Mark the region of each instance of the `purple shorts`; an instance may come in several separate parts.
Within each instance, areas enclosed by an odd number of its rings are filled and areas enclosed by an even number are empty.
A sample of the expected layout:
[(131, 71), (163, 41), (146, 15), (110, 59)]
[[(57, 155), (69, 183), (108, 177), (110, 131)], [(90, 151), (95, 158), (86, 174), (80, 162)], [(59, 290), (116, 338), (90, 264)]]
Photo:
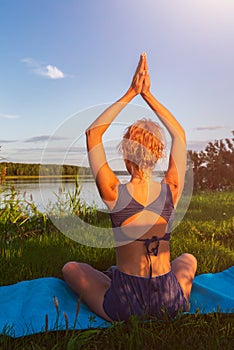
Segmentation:
[(179, 310), (184, 311), (188, 311), (188, 303), (185, 298), (181, 288), (174, 273), (170, 271), (166, 274), (150, 278), (131, 275), (122, 272), (116, 268), (113, 272), (113, 277), (110, 288), (106, 292), (104, 298), (103, 307), (105, 312), (113, 321), (124, 320), (128, 320), (131, 315), (137, 315), (141, 317), (155, 317), (162, 319), (166, 309), (166, 311), (171, 317), (175, 317)]

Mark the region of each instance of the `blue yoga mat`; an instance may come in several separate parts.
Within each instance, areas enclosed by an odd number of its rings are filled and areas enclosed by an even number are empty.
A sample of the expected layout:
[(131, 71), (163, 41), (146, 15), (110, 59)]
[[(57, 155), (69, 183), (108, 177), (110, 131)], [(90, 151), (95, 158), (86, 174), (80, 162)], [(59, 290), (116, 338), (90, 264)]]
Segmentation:
[[(18, 337), (35, 333), (44, 332), (46, 328), (46, 317), (48, 320), (48, 330), (66, 330), (66, 324), (64, 316), (64, 311), (67, 316), (69, 329), (84, 329), (110, 326), (110, 324), (96, 315), (83, 303), (81, 303), (77, 320), (76, 317), (76, 311), (79, 298), (68, 286), (64, 281), (57, 278), (47, 277), (17, 283), (12, 285), (0, 287), (0, 333), (9, 335), (13, 337)], [(219, 273), (211, 274), (209, 273), (196, 276), (194, 280), (190, 301), (191, 305), (190, 313), (194, 313), (199, 309), (200, 313), (221, 312), (230, 313), (234, 312), (234, 266)], [(54, 303), (54, 296), (58, 301), (59, 314), (56, 310)]]

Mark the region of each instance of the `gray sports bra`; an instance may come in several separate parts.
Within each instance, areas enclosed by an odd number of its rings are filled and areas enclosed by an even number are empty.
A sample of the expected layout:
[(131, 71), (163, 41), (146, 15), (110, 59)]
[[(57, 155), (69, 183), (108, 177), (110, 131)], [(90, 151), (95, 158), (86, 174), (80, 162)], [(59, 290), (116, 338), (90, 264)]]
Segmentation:
[(130, 194), (125, 184), (118, 185), (118, 198), (115, 206), (110, 213), (111, 222), (113, 228), (121, 227), (122, 223), (127, 219), (132, 216), (144, 210), (151, 211), (159, 215), (165, 219), (168, 224), (167, 235), (164, 239), (169, 240), (170, 235), (172, 227), (172, 223), (174, 218), (174, 208), (171, 191), (169, 185), (164, 182), (161, 182), (161, 190), (159, 196), (152, 202), (145, 206), (135, 200)]

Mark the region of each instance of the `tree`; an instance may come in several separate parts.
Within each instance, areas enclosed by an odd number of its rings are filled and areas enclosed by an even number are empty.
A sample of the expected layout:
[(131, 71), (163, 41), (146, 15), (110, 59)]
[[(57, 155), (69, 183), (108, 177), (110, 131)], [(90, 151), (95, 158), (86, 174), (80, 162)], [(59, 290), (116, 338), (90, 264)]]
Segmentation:
[[(204, 151), (195, 152), (190, 150), (189, 153), (191, 159), (193, 163), (194, 179), (194, 190), (202, 190), (206, 189), (215, 190), (228, 190), (234, 188), (234, 138), (228, 139), (227, 137), (226, 139), (216, 140), (213, 142), (209, 142)], [(232, 131), (233, 137), (234, 135), (234, 131)]]

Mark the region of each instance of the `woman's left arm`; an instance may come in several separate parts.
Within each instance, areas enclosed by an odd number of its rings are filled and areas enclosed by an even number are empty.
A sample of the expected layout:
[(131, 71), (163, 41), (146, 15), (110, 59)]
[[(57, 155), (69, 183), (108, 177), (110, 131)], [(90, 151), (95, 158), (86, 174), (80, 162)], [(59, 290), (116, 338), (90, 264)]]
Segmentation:
[(186, 136), (183, 128), (177, 120), (168, 109), (161, 104), (152, 94), (150, 90), (150, 77), (148, 73), (148, 66), (146, 58), (145, 61), (145, 72), (146, 72), (141, 94), (143, 98), (155, 113), (167, 129), (171, 136), (171, 146), (168, 169), (163, 180), (164, 181), (169, 184), (172, 192), (173, 200), (175, 208), (180, 198), (184, 185), (184, 181), (186, 169)]
[(116, 188), (119, 183), (119, 180), (109, 166), (107, 162), (106, 156), (102, 140), (103, 135), (113, 121), (122, 110), (135, 96), (141, 92), (142, 84), (144, 77), (143, 73), (144, 67), (144, 53), (141, 57), (130, 87), (126, 93), (117, 101), (109, 107), (90, 125), (86, 131), (87, 150), (88, 150), (89, 161), (100, 195), (104, 202), (108, 205), (108, 202), (114, 201), (117, 196)]

